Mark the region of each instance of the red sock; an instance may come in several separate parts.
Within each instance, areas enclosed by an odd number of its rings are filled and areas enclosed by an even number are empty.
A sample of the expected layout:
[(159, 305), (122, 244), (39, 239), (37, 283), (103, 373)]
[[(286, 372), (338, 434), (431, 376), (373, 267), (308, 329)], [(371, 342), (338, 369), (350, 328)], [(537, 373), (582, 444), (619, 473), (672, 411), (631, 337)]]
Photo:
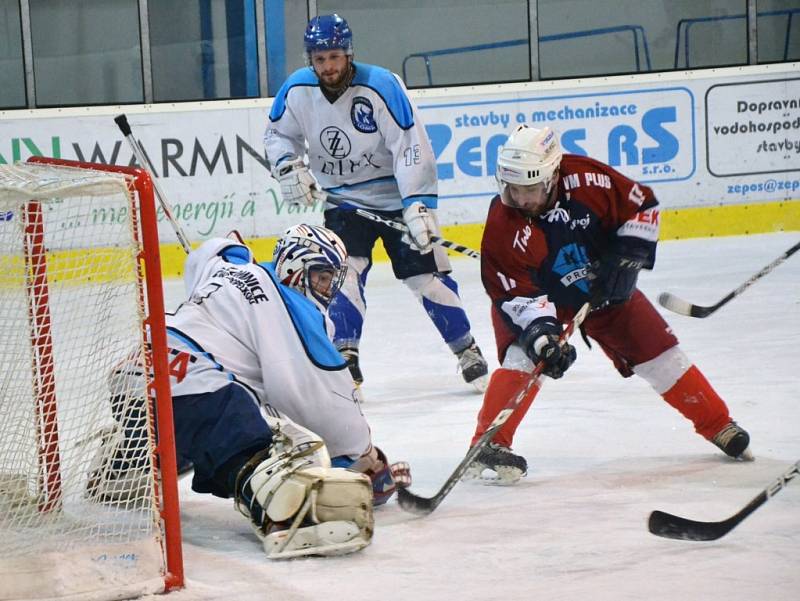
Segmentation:
[[(507, 403), (515, 397), (524, 387), (530, 379), (530, 374), (526, 372), (499, 368), (493, 372), (483, 400), (483, 405), (478, 416), (478, 423), (471, 444), (474, 445)], [(510, 448), (516, 430), (529, 408), (539, 389), (539, 385), (533, 385), (512, 414), (495, 435), (492, 440), (496, 443)]]
[(671, 388), (662, 395), (665, 400), (693, 423), (697, 432), (704, 437), (709, 440), (723, 428), (730, 420), (728, 409), (725, 403), (714, 390), (706, 379), (696, 366), (692, 365)]

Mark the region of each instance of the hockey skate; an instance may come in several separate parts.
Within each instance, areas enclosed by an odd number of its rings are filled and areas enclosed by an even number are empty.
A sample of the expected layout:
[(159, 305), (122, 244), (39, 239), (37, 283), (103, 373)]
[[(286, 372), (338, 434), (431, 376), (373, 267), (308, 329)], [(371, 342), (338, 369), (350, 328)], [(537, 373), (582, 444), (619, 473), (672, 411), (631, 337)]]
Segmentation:
[[(465, 473), (463, 479), (478, 479), (492, 483), (506, 485), (516, 483), (519, 479), (527, 474), (527, 462), (525, 458), (512, 452), (510, 448), (502, 446), (496, 443), (490, 443), (483, 448)], [(488, 470), (494, 472), (495, 476), (483, 474)]]
[(749, 434), (733, 420), (713, 437), (712, 442), (729, 456), (742, 461), (751, 461), (755, 458), (749, 448), (749, 443), (750, 439)]
[(338, 350), (345, 360), (354, 382), (360, 386), (363, 382), (363, 375), (359, 366), (359, 353), (357, 348), (343, 348)]
[(474, 339), (470, 346), (457, 353), (459, 368), (465, 381), (466, 382), (473, 385), (479, 392), (484, 392), (488, 384), (488, 365)]

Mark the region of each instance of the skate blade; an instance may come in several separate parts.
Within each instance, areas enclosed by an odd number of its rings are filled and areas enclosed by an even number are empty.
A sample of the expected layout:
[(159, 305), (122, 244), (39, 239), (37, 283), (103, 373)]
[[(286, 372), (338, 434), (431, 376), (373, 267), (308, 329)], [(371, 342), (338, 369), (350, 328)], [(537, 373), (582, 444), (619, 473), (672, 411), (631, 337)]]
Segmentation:
[(462, 477), (463, 481), (471, 480), (494, 486), (509, 486), (517, 483), (526, 473), (516, 468), (504, 466), (505, 467), (499, 467), (495, 470), (481, 465), (472, 465), (465, 473)]
[(469, 382), (478, 392), (483, 393), (485, 392), (488, 386), (489, 378), (489, 374), (481, 376)]

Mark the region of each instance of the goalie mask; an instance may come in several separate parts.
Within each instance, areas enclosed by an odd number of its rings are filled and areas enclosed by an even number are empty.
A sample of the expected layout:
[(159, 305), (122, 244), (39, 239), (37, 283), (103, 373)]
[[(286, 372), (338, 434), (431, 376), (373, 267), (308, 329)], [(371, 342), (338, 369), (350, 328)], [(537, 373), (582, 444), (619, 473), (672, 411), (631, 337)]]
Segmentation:
[[(549, 203), (557, 180), (558, 171), (563, 155), (555, 132), (548, 127), (540, 129), (519, 125), (511, 134), (505, 144), (499, 150), (497, 162), (496, 178), (502, 202), (511, 207), (537, 213)], [(508, 188), (509, 184), (515, 186), (515, 191), (522, 190), (532, 198), (538, 193), (542, 198), (543, 205), (539, 207), (535, 201), (525, 203), (514, 197), (522, 194), (512, 195)]]
[(336, 14), (318, 16), (311, 19), (308, 24), (304, 36), (304, 46), (306, 62), (310, 64), (311, 55), (313, 51), (321, 51), (337, 49), (341, 49), (349, 56), (353, 56), (352, 32), (346, 20)]
[(287, 229), (277, 243), (273, 256), (274, 269), (282, 283), (299, 291), (313, 301), (327, 307), (343, 283), (347, 270), (347, 252), (341, 239), (332, 231), (324, 227), (302, 224), (298, 224)]

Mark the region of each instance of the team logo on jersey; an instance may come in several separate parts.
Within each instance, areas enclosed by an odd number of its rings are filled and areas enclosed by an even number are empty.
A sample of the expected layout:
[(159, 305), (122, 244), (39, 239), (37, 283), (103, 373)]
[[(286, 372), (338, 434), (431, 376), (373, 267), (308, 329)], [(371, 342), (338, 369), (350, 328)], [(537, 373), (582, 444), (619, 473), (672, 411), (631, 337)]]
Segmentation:
[(351, 143), (344, 131), (334, 126), (329, 126), (322, 130), (319, 137), (321, 146), (334, 158), (339, 159), (347, 158), (351, 151)]
[(588, 260), (586, 253), (583, 247), (577, 244), (573, 243), (560, 248), (552, 268), (555, 273), (561, 276), (560, 281), (566, 287), (574, 284), (583, 292), (588, 293), (589, 289), (586, 279)]
[(560, 200), (557, 200), (553, 208), (549, 210), (539, 218), (548, 222), (548, 223), (552, 223), (560, 221), (567, 223), (570, 221), (570, 214), (566, 209), (560, 206)]
[(363, 133), (372, 133), (376, 132), (378, 128), (374, 118), (374, 110), (370, 101), (366, 97), (358, 96), (353, 99), (351, 110), (351, 120), (356, 130)]

